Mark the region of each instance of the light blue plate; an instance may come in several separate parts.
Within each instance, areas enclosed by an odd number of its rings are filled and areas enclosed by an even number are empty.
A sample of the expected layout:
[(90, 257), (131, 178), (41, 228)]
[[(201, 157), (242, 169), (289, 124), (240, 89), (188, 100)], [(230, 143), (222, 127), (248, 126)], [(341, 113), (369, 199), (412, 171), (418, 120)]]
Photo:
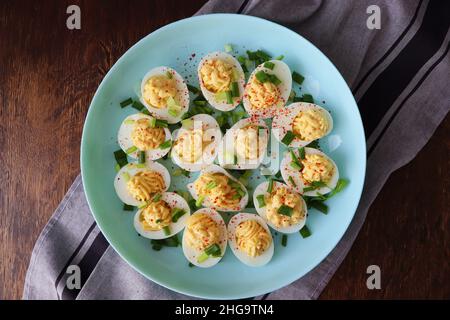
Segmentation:
[[(232, 299), (256, 296), (281, 288), (300, 278), (315, 267), (331, 252), (343, 235), (352, 219), (360, 198), (364, 180), (366, 160), (365, 136), (359, 112), (351, 92), (341, 75), (329, 60), (314, 46), (299, 35), (277, 24), (250, 16), (226, 14), (216, 14), (190, 18), (167, 25), (144, 38), (126, 52), (110, 70), (100, 85), (91, 103), (83, 131), (81, 150), (81, 168), (86, 196), (92, 212), (102, 232), (121, 257), (136, 269), (154, 282), (181, 293), (204, 298)], [(119, 102), (134, 95), (136, 87), (146, 72), (156, 66), (165, 65), (174, 68), (192, 84), (197, 85), (196, 73), (197, 63), (204, 54), (223, 49), (226, 43), (231, 43), (240, 55), (247, 50), (263, 49), (274, 56), (284, 54), (287, 65), (307, 77), (300, 93), (311, 93), (319, 104), (330, 110), (334, 120), (334, 128), (331, 134), (321, 141), (321, 147), (338, 165), (341, 176), (350, 180), (349, 186), (341, 193), (328, 201), (330, 210), (327, 216), (311, 209), (307, 223), (313, 235), (304, 240), (298, 233), (289, 236), (287, 247), (281, 247), (281, 235), (274, 235), (275, 253), (270, 263), (262, 268), (249, 268), (236, 259), (229, 248), (221, 262), (211, 269), (189, 268), (181, 248), (164, 248), (158, 252), (152, 250), (148, 240), (138, 236), (133, 227), (133, 213), (122, 211), (122, 204), (115, 194), (113, 183), (115, 173), (113, 152), (119, 148), (115, 137), (121, 122), (127, 115), (136, 112), (130, 107), (120, 109)], [(186, 181), (178, 177), (173, 179), (170, 190), (185, 190)], [(266, 179), (254, 176), (250, 184), (252, 188)], [(161, 161), (170, 170), (174, 167), (169, 160)], [(299, 94), (298, 85), (294, 86)]]

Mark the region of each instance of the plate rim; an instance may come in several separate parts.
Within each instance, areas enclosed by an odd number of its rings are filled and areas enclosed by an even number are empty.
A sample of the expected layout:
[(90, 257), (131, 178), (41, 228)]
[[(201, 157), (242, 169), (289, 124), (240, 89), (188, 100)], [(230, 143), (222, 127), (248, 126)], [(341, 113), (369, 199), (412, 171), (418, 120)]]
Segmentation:
[[(148, 34), (126, 50), (108, 71), (98, 86), (90, 102), (84, 121), (80, 146), (80, 160), (81, 176), (83, 184), (83, 188), (90, 211), (99, 229), (115, 252), (130, 266), (145, 277), (155, 283), (178, 293), (194, 297), (208, 299), (239, 299), (263, 295), (287, 286), (305, 276), (326, 259), (341, 241), (354, 218), (358, 206), (361, 200), (363, 188), (365, 183), (367, 164), (367, 150), (365, 132), (360, 112), (357, 103), (351, 90), (341, 73), (330, 59), (319, 49), (307, 39), (300, 34), (284, 26), (269, 20), (262, 18), (253, 16), (230, 13), (213, 13), (189, 17), (172, 22), (159, 28)], [(345, 83), (356, 109), (356, 116), (360, 119), (357, 123), (359, 129), (363, 136), (362, 150), (364, 154), (362, 165), (363, 171), (361, 184), (358, 189), (358, 194), (357, 199), (351, 209), (352, 214), (350, 219), (347, 221), (342, 233), (338, 235), (336, 242), (325, 256), (316, 263), (311, 263), (305, 268), (306, 272), (292, 276), (286, 278), (268, 291), (258, 291), (254, 294), (241, 294), (235, 295), (215, 293), (213, 294), (204, 294), (200, 293), (195, 290), (180, 288), (176, 286), (165, 284), (138, 267), (131, 263), (127, 256), (126, 252), (120, 252), (116, 247), (115, 241), (112, 241), (100, 223), (91, 203), (88, 187), (84, 182), (87, 180), (85, 171), (86, 161), (86, 133), (92, 114), (92, 107), (98, 99), (99, 93), (112, 74), (121, 62), (125, 60), (130, 51), (139, 47), (150, 37), (170, 29), (175, 28), (180, 24), (188, 23), (194, 20), (210, 19), (215, 17), (236, 19), (251, 20), (261, 23), (271, 24), (274, 28), (278, 28), (296, 37), (299, 37), (315, 50), (317, 54), (326, 59), (337, 74), (339, 79)]]

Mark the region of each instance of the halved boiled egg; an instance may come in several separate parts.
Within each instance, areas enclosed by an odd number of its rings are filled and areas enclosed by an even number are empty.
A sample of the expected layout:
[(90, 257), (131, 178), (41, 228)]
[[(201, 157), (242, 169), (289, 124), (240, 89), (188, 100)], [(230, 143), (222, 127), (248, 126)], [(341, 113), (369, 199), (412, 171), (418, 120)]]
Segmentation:
[(146, 161), (159, 159), (166, 155), (170, 149), (172, 137), (169, 128), (158, 126), (158, 123), (155, 118), (142, 113), (138, 113), (128, 116), (122, 123), (118, 132), (118, 142), (123, 151), (133, 158), (138, 158), (141, 151), (144, 151), (146, 156)]
[(184, 113), (188, 111), (189, 105), (189, 94), (187, 86), (184, 80), (174, 69), (164, 66), (160, 66), (149, 71), (144, 77), (141, 83), (141, 95), (140, 100), (152, 115), (159, 119), (165, 120), (169, 123), (176, 123), (180, 121)]
[[(299, 103), (292, 103), (274, 117), (272, 124), (272, 131), (276, 139), (291, 147), (297, 148), (307, 145), (313, 141), (321, 138), (329, 134), (333, 128), (333, 120), (329, 112), (323, 108), (315, 104), (301, 102)], [(287, 135), (293, 136), (287, 140), (282, 139)]]
[(191, 263), (199, 267), (207, 268), (213, 266), (219, 262), (225, 254), (227, 245), (227, 231), (224, 220), (218, 212), (210, 208), (202, 208), (194, 213), (187, 219), (185, 230), (183, 234), (182, 245), (184, 255)]
[(269, 131), (265, 123), (262, 119), (247, 118), (239, 121), (228, 130), (221, 142), (219, 146), (218, 160), (221, 167), (229, 169), (235, 169), (239, 170), (254, 169), (258, 168), (264, 158), (266, 152), (268, 140), (268, 133)]
[(212, 116), (205, 114), (198, 114), (182, 121), (182, 127), (173, 132), (174, 143), (172, 148), (171, 157), (175, 164), (188, 171), (199, 171), (203, 168), (213, 163), (216, 157), (219, 143), (222, 139), (222, 133), (217, 122)]
[(260, 216), (266, 221), (268, 225), (279, 232), (287, 234), (297, 232), (305, 225), (307, 214), (307, 207), (305, 202), (301, 195), (296, 192), (283, 183), (275, 181), (269, 182), (262, 182), (255, 190), (253, 196), (255, 208)]
[(264, 118), (272, 118), (283, 109), (290, 95), (292, 87), (292, 79), (291, 72), (287, 64), (279, 60), (270, 60), (256, 67), (250, 76), (244, 92), (243, 103), (244, 107), (249, 114)]
[(173, 192), (163, 192), (165, 193), (155, 195), (144, 207), (137, 211), (134, 218), (134, 226), (137, 232), (142, 236), (151, 239), (164, 239), (172, 236), (178, 233), (183, 229), (190, 214), (190, 207), (184, 198)]
[(205, 207), (212, 208), (219, 211), (230, 212), (240, 211), (245, 208), (248, 202), (248, 192), (244, 185), (231, 175), (224, 169), (217, 165), (211, 164), (203, 169), (195, 182), (187, 185), (188, 189), (192, 196), (196, 200), (196, 204), (199, 208), (202, 204)]
[(138, 164), (130, 163), (121, 168), (116, 175), (114, 182), (115, 189), (118, 196), (123, 203), (133, 206), (141, 206), (152, 199), (155, 194), (164, 192), (170, 187), (170, 174), (164, 166), (156, 162), (148, 161), (143, 164)]
[(294, 190), (307, 196), (315, 196), (328, 193), (334, 189), (339, 179), (339, 172), (336, 163), (319, 149), (304, 147), (304, 155), (303, 159), (298, 149), (288, 152), (284, 157), (280, 165), (280, 170), (284, 181), (290, 185)]
[(222, 52), (212, 52), (203, 57), (198, 66), (198, 75), (200, 87), (203, 95), (210, 105), (221, 111), (228, 111), (232, 110), (241, 102), (244, 91), (245, 80), (245, 76), (242, 68), (238, 61), (230, 54)]
[(259, 216), (255, 214), (245, 213), (238, 213), (231, 218), (228, 224), (228, 239), (231, 249), (236, 257), (245, 264), (254, 267), (258, 267), (267, 264), (272, 258), (274, 251), (274, 246), (271, 233), (265, 221)]

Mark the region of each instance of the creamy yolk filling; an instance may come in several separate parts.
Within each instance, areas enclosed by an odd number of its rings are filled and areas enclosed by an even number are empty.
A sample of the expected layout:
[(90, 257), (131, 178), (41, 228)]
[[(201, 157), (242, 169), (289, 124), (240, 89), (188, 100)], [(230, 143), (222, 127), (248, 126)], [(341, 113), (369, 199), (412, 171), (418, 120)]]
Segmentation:
[(167, 98), (171, 97), (175, 99), (177, 93), (176, 82), (175, 78), (169, 78), (164, 75), (155, 75), (157, 76), (150, 77), (145, 84), (144, 87), (143, 97), (146, 102), (152, 106), (159, 109), (163, 109), (167, 107)]
[(251, 257), (255, 257), (261, 255), (268, 249), (271, 244), (272, 240), (266, 229), (260, 225), (257, 221), (253, 220), (248, 220), (240, 223), (237, 227), (235, 233), (236, 241), (240, 250), (244, 251), (247, 255)]
[(212, 59), (204, 62), (200, 70), (200, 74), (203, 84), (207, 90), (214, 93), (223, 92), (229, 90), (231, 82), (233, 81), (233, 71), (234, 66), (226, 61), (219, 59)]
[[(267, 219), (273, 223), (277, 227), (288, 227), (297, 223), (304, 218), (305, 213), (304, 212), (303, 203), (301, 200), (299, 195), (293, 193), (285, 187), (278, 188), (270, 194), (266, 196), (266, 215)], [(282, 205), (290, 207), (292, 210), (291, 216), (284, 215), (278, 213), (278, 210)]]
[(237, 155), (245, 159), (253, 160), (259, 158), (259, 148), (258, 141), (259, 143), (258, 134), (258, 126), (253, 125), (249, 125), (245, 127), (238, 130), (236, 136), (235, 146)]
[(304, 167), (301, 173), (304, 181), (308, 184), (315, 182), (322, 181), (320, 182), (328, 183), (331, 179), (334, 173), (334, 167), (331, 161), (330, 161), (325, 157), (321, 155), (317, 154), (307, 154), (302, 161)]
[(321, 110), (310, 109), (308, 110), (302, 111), (297, 114), (292, 123), (293, 133), (300, 137), (301, 140), (310, 141), (318, 139), (324, 136), (329, 129), (329, 125), (327, 120), (325, 116)]
[(219, 227), (217, 223), (210, 217), (206, 214), (200, 213), (189, 217), (186, 224), (185, 235), (185, 239), (187, 243), (190, 247), (195, 249), (199, 251), (203, 251), (208, 247), (214, 244), (219, 244), (221, 236)]
[(185, 162), (189, 163), (193, 163), (200, 159), (203, 153), (203, 151), (212, 141), (205, 141), (204, 136), (204, 131), (201, 129), (195, 129), (193, 130), (185, 130), (180, 136), (174, 144), (173, 150), (178, 156), (181, 159)]
[[(240, 202), (241, 197), (239, 195), (236, 190), (232, 188), (229, 184), (229, 178), (225, 175), (221, 173), (207, 173), (202, 175), (195, 181), (194, 186), (196, 192), (199, 197), (207, 197), (211, 204), (215, 207), (227, 209), (231, 208), (238, 207)], [(209, 187), (213, 184), (213, 188)]]
[(140, 150), (145, 151), (154, 149), (158, 148), (160, 144), (164, 142), (166, 137), (164, 129), (159, 127), (152, 127), (154, 128), (149, 127), (150, 120), (146, 119), (140, 119), (135, 121), (132, 133), (131, 134), (131, 138), (134, 146), (135, 146)]
[(171, 208), (164, 200), (160, 200), (156, 202), (150, 202), (142, 211), (140, 217), (140, 221), (144, 229), (150, 231), (157, 231), (162, 229), (165, 227), (170, 225), (172, 216), (171, 215)]
[(262, 83), (255, 78), (248, 84), (247, 95), (253, 109), (265, 109), (275, 104), (279, 101), (280, 97), (280, 92), (277, 86), (269, 81)]
[(146, 170), (148, 171), (141, 171), (135, 174), (127, 183), (127, 188), (130, 194), (138, 201), (144, 202), (149, 201), (154, 193), (163, 192), (165, 188), (165, 183), (163, 177), (157, 172)]

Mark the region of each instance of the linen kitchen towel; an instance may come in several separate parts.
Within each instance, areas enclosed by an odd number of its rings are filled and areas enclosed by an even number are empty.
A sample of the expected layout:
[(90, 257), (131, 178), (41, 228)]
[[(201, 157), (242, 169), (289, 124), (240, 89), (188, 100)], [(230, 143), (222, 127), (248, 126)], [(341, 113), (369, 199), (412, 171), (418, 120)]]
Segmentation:
[[(362, 198), (351, 225), (340, 242), (324, 261), (309, 273), (289, 286), (257, 298), (262, 299), (316, 299), (328, 282), (350, 249), (365, 219), (368, 209), (391, 173), (412, 160), (429, 139), (450, 108), (450, 60), (449, 49), (450, 1), (412, 0), (408, 1), (370, 0), (341, 1), (337, 0), (282, 0), (274, 1), (252, 0), (210, 0), (197, 14), (224, 12), (246, 14), (265, 18), (286, 26), (308, 39), (330, 58), (340, 71), (351, 88), (357, 100), (364, 124), (367, 141), (367, 174)], [(168, 290), (148, 280), (123, 261), (108, 244), (96, 225), (86, 201), (80, 176), (78, 177), (42, 232), (34, 248), (27, 274), (23, 295), (23, 299), (180, 299), (189, 297)], [(80, 290), (70, 290), (65, 287), (67, 266), (76, 264), (81, 268), (82, 286)], [(369, 29), (366, 24), (368, 17), (366, 10), (370, 5), (377, 5), (381, 10), (381, 29)]]

